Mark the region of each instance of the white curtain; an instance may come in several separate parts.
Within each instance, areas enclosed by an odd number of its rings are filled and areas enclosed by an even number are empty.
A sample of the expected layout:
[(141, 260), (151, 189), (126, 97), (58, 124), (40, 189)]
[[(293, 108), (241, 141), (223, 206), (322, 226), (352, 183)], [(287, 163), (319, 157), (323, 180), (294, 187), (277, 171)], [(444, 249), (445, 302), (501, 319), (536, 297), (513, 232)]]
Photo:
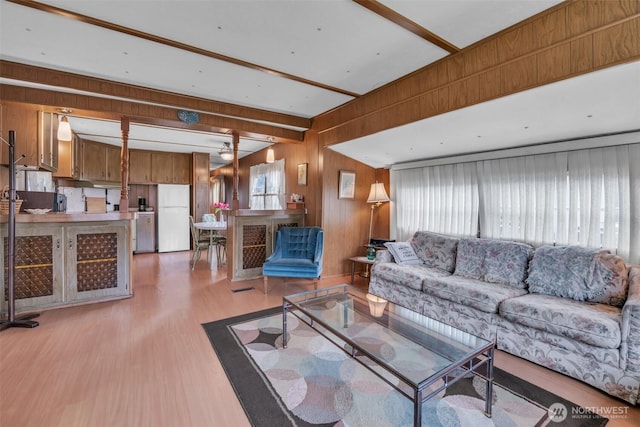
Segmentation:
[(257, 165), (250, 167), (250, 188), (251, 196), (249, 202), (250, 209), (259, 210), (281, 210), (285, 205), (285, 160), (281, 159), (271, 163), (266, 163)]
[(525, 241), (537, 245), (553, 242), (559, 206), (558, 185), (566, 185), (566, 171), (567, 167), (566, 152), (540, 155), (482, 161), (477, 162), (480, 199), (480, 233), (482, 237), (521, 241)]
[(416, 230), (426, 230), (445, 234), (463, 236), (476, 236), (478, 224), (478, 198), (477, 177), (474, 163), (462, 163), (460, 164), (436, 166), (412, 169), (398, 170), (391, 171), (392, 213), (392, 230), (396, 230), (392, 237), (398, 240), (407, 240)]

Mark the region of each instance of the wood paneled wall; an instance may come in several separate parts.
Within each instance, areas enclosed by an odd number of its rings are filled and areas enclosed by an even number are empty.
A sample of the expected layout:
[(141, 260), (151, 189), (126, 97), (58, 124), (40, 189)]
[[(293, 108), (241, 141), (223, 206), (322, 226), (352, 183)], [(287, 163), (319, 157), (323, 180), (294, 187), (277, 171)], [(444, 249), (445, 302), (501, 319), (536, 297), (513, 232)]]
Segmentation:
[(565, 2), (448, 57), (314, 119), (313, 127), (318, 131), (321, 145), (327, 146), (497, 98), (622, 63), (640, 60), (640, 2), (636, 0), (585, 0)]

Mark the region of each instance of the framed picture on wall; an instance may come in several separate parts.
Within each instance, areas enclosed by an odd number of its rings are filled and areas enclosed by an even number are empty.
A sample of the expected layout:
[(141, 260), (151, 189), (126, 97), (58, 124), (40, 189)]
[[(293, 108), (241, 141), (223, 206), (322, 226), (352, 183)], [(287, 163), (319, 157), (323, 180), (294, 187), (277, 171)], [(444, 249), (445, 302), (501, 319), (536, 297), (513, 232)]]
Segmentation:
[(307, 169), (308, 165), (307, 163), (297, 164), (297, 181), (298, 185), (302, 186), (306, 186), (307, 184)]
[(356, 173), (353, 171), (339, 170), (339, 180), (338, 199), (355, 199), (355, 185)]

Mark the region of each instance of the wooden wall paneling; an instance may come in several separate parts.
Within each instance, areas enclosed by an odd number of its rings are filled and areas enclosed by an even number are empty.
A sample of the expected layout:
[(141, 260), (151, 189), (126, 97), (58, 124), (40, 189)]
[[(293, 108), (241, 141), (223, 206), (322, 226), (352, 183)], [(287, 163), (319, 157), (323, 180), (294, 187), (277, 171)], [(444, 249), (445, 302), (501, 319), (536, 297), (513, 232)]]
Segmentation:
[(593, 68), (593, 36), (590, 34), (570, 42), (570, 68), (570, 74), (577, 74)]
[[(27, 104), (46, 105), (56, 108), (66, 107), (74, 110), (74, 114), (81, 115), (79, 110), (86, 111), (87, 116), (99, 118), (106, 118), (119, 121), (123, 115), (129, 117), (131, 122), (150, 124), (159, 124), (152, 119), (161, 121), (162, 125), (172, 127), (183, 127), (182, 123), (177, 119), (177, 108), (152, 105), (134, 102), (112, 99), (108, 99), (77, 94), (70, 94), (42, 89), (21, 87), (10, 85), (1, 85), (0, 90), (0, 98), (7, 101)], [(245, 120), (208, 114), (201, 114), (199, 125), (190, 127), (203, 130), (222, 133), (228, 129), (238, 129), (241, 136), (255, 137), (262, 135), (293, 142), (301, 142), (303, 138), (303, 133), (299, 131)]]
[(613, 64), (623, 61), (627, 58), (631, 58), (640, 56), (640, 17), (636, 17), (635, 19), (623, 22), (617, 25), (608, 28), (593, 35), (594, 61), (594, 66), (596, 68)]
[[(637, 1), (580, 1), (563, 3), (474, 45), (333, 110), (314, 118), (314, 128), (319, 132), (320, 146), (327, 146), (378, 132), (389, 127), (410, 123), (414, 116), (405, 112), (415, 110), (406, 106), (410, 103), (418, 105), (420, 119), (495, 98), (596, 70), (600, 68), (640, 59), (640, 28)], [(438, 110), (434, 112), (425, 101), (433, 83), (438, 84)], [(538, 60), (545, 62), (555, 60), (553, 67), (547, 70), (539, 69)], [(460, 95), (463, 85), (460, 80), (467, 81), (466, 103)], [(593, 38), (593, 62), (590, 62), (588, 37)], [(464, 78), (452, 81), (448, 78), (460, 77), (460, 63), (464, 69)], [(383, 120), (386, 115), (395, 116), (397, 120)], [(584, 59), (575, 58), (584, 54)], [(427, 110), (421, 110), (426, 104)]]

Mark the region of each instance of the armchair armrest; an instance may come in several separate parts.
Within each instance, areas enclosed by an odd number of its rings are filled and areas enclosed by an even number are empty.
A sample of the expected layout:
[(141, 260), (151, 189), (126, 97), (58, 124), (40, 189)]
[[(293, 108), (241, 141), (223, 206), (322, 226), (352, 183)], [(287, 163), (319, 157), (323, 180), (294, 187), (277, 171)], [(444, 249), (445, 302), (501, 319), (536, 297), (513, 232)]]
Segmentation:
[(621, 327), (622, 337), (622, 345), (621, 352), (623, 359), (623, 364), (626, 360), (626, 370), (638, 373), (640, 373), (640, 265), (634, 265), (629, 267), (629, 286), (627, 299), (622, 310), (622, 323)]

